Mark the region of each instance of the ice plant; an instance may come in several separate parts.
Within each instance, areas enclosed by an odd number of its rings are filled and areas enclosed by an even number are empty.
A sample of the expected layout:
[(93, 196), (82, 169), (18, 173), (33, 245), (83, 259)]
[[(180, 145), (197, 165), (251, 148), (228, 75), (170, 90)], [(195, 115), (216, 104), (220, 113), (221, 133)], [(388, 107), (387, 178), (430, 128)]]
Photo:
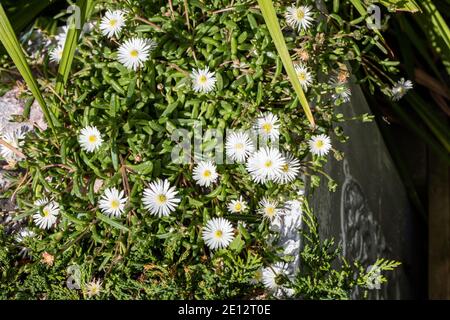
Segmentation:
[(50, 55), (50, 61), (54, 62), (55, 63), (59, 63), (62, 57), (63, 53), (64, 47), (60, 45), (58, 45), (58, 46), (51, 50)]
[(216, 80), (215, 73), (210, 71), (208, 67), (207, 67), (203, 69), (196, 69), (191, 72), (190, 77), (192, 81), (192, 85), (195, 92), (200, 92), (207, 93), (212, 91), (215, 87)]
[(298, 6), (293, 5), (290, 7), (288, 7), (285, 16), (287, 24), (298, 31), (306, 30), (310, 28), (314, 19), (313, 16), (312, 6)]
[(282, 288), (282, 284), (280, 284), (280, 278), (287, 275), (288, 271), (288, 266), (286, 263), (282, 262), (278, 262), (273, 265), (265, 268), (264, 267), (262, 274), (262, 281), (266, 289), (267, 289), (272, 292), (276, 292), (278, 289)]
[(168, 216), (172, 211), (173, 213), (181, 200), (177, 196), (178, 193), (175, 189), (175, 187), (171, 187), (169, 182), (166, 178), (165, 180), (158, 180), (155, 182), (150, 183), (149, 187), (144, 190), (143, 198), (142, 201), (146, 209), (152, 214), (160, 217), (164, 216)]
[(322, 156), (327, 155), (329, 151), (331, 148), (331, 142), (330, 138), (326, 135), (325, 134), (322, 134), (318, 135), (312, 136), (308, 142), (311, 153), (315, 155)]
[(242, 198), (242, 196), (240, 196), (239, 199), (233, 200), (230, 201), (228, 205), (228, 209), (230, 213), (239, 213), (243, 212), (247, 210), (247, 204)]
[(36, 200), (34, 204), (36, 207), (37, 212), (33, 215), (33, 219), (37, 226), (42, 229), (50, 229), (56, 222), (57, 218), (59, 214), (59, 204), (54, 201), (49, 201), (48, 198), (41, 198), (43, 199)]
[(278, 206), (278, 202), (276, 201), (265, 198), (263, 198), (259, 203), (260, 207), (259, 212), (263, 217), (268, 219), (272, 221), (279, 216), (282, 212), (282, 211)]
[(121, 31), (125, 24), (125, 12), (118, 10), (112, 11), (108, 10), (105, 14), (101, 21), (100, 26), (101, 31), (103, 35), (109, 38), (115, 37), (119, 37)]
[(124, 196), (124, 192), (119, 190), (115, 188), (107, 188), (99, 201), (99, 206), (103, 213), (109, 216), (120, 217), (124, 210), (125, 205), (127, 201), (127, 197)]
[(300, 83), (305, 91), (312, 85), (312, 75), (308, 68), (305, 64), (301, 63), (299, 64), (295, 64), (294, 66), (296, 74)]
[(216, 165), (214, 164), (210, 161), (202, 161), (197, 164), (193, 171), (193, 177), (195, 181), (196, 181), (198, 185), (208, 187), (217, 180), (218, 176), (216, 168)]
[(285, 184), (294, 181), (297, 177), (300, 170), (300, 161), (294, 157), (295, 156), (290, 153), (283, 153), (284, 158), (286, 163), (282, 166), (281, 171), (274, 179), (275, 182), (281, 184)]
[(268, 112), (266, 113), (261, 115), (256, 121), (256, 127), (258, 131), (258, 134), (265, 139), (272, 139), (272, 141), (278, 139), (280, 132), (280, 125), (278, 116), (271, 113), (272, 112)]
[(156, 43), (151, 40), (147, 39), (135, 38), (126, 40), (119, 48), (118, 51), (118, 58), (119, 62), (123, 64), (128, 69), (136, 71), (138, 68), (143, 67), (144, 63), (149, 59), (151, 51), (156, 47)]
[(249, 155), (253, 153), (255, 149), (254, 143), (247, 132), (232, 132), (227, 135), (226, 144), (225, 144), (227, 156), (232, 160), (241, 163), (245, 161)]
[(85, 288), (85, 291), (88, 297), (91, 298), (100, 294), (102, 290), (102, 282), (98, 279), (94, 279), (88, 283), (87, 284)]
[(206, 225), (203, 229), (202, 234), (203, 239), (209, 248), (213, 250), (217, 249), (226, 248), (230, 244), (234, 237), (233, 233), (234, 233), (233, 227), (229, 221), (223, 218), (214, 218), (209, 220)]
[(392, 98), (395, 102), (401, 99), (407, 92), (413, 88), (413, 84), (412, 81), (401, 78), (393, 87), (391, 90)]
[(25, 138), (25, 133), (21, 130), (15, 130), (9, 131), (4, 133), (1, 137), (2, 140), (11, 146), (9, 147), (0, 143), (0, 154), (3, 158), (9, 162), (13, 162), (21, 159), (20, 158), (19, 155), (13, 151), (10, 147), (20, 151), (24, 143), (23, 139)]
[(94, 126), (87, 126), (81, 130), (78, 140), (83, 150), (84, 150), (88, 152), (93, 152), (99, 149), (103, 142), (101, 135), (98, 129)]
[(286, 163), (286, 161), (280, 152), (276, 148), (270, 147), (265, 147), (259, 150), (250, 156), (246, 164), (247, 171), (248, 171), (254, 181), (258, 183), (264, 183), (268, 181), (272, 181), (276, 179), (282, 172), (283, 167)]

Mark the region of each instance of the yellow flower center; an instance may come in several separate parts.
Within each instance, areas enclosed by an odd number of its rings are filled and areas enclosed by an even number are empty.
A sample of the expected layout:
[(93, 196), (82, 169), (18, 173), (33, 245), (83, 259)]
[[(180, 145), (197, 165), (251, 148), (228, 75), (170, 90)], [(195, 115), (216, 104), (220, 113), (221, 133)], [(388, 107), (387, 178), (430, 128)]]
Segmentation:
[(235, 204), (235, 211), (239, 211), (238, 212), (242, 210), (242, 204), (238, 202), (238, 203)]
[(324, 142), (321, 140), (317, 140), (316, 143), (316, 147), (318, 148), (322, 148), (324, 146)]
[(44, 208), (42, 212), (43, 217), (45, 217), (49, 216), (50, 213), (48, 209), (46, 208)]
[(303, 20), (303, 19), (305, 15), (304, 11), (300, 9), (297, 9), (297, 16), (298, 20)]
[(115, 27), (117, 23), (117, 20), (115, 19), (111, 19), (109, 22), (109, 23), (111, 27)]
[(220, 238), (224, 235), (223, 234), (222, 230), (216, 230), (214, 234), (216, 238)]
[(267, 160), (264, 164), (264, 165), (266, 168), (270, 168), (273, 164), (274, 163), (270, 160)]
[(88, 138), (89, 142), (91, 143), (95, 143), (97, 141), (97, 137), (94, 135), (90, 135)]
[(282, 171), (284, 172), (288, 172), (289, 170), (289, 166), (290, 165), (286, 164), (282, 166)]
[(268, 207), (267, 206), (266, 211), (267, 216), (271, 217), (274, 216), (275, 212), (275, 208), (273, 207)]
[(235, 146), (236, 149), (241, 150), (245, 147), (244, 146), (242, 143), (237, 143)]
[(205, 75), (201, 75), (198, 80), (200, 82), (198, 83), (205, 84), (207, 81), (207, 77)]
[(299, 71), (298, 76), (299, 81), (303, 82), (306, 81), (306, 74), (304, 72), (300, 72)]
[(211, 172), (210, 170), (206, 170), (203, 172), (203, 176), (206, 178), (210, 177), (212, 173)]
[(261, 281), (262, 279), (262, 272), (259, 270), (255, 272), (255, 276), (254, 277), (256, 281)]
[(130, 56), (134, 58), (138, 57), (139, 52), (135, 49), (134, 49), (130, 51)]
[(159, 204), (163, 204), (166, 203), (167, 199), (167, 197), (163, 194), (161, 194), (157, 196), (157, 201)]
[(112, 209), (116, 209), (119, 208), (120, 204), (121, 203), (117, 200), (112, 200), (111, 203), (111, 207)]
[(262, 129), (267, 133), (271, 133), (270, 132), (272, 129), (272, 124), (268, 123), (266, 123), (262, 125)]

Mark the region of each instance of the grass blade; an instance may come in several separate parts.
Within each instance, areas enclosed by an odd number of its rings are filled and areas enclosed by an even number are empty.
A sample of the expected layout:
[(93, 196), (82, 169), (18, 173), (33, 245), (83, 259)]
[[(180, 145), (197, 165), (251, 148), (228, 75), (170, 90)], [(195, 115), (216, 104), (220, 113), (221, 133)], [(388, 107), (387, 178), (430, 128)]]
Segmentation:
[[(71, 69), (71, 67), (78, 42), (84, 24), (92, 11), (95, 3), (94, 0), (80, 0), (76, 3), (79, 10), (75, 10), (75, 19), (71, 20), (68, 31), (61, 60), (59, 65), (56, 86), (56, 92), (61, 95), (63, 92), (64, 86), (68, 79)], [(79, 15), (76, 14), (79, 12)]]
[(297, 76), (282, 33), (277, 18), (274, 6), (273, 5), (272, 0), (258, 0), (258, 3), (265, 21), (267, 25), (273, 41), (283, 63), (285, 69), (297, 95), (305, 113), (312, 127), (315, 127), (315, 122), (305, 95)]
[(11, 25), (1, 4), (0, 5), (0, 40), (9, 55), (28, 86), (33, 95), (36, 99), (41, 107), (46, 120), (49, 126), (54, 130), (54, 115), (53, 117), (44, 100), (42, 94), (27, 62), (23, 51)]

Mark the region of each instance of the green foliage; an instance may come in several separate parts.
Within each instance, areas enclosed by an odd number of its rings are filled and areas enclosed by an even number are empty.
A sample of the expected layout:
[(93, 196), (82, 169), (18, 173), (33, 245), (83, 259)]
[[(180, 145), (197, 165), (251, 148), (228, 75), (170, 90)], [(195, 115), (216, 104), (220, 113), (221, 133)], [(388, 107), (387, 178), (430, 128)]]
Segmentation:
[[(107, 8), (127, 10), (127, 24), (119, 39), (106, 39), (97, 28), (81, 37), (76, 50), (71, 46), (74, 62), (62, 59), (64, 77), (71, 73), (63, 87), (62, 72), (46, 61), (34, 66), (45, 70), (41, 79), (45, 103), (58, 112), (55, 116), (61, 125), (55, 127), (54, 133), (37, 129), (27, 135), (23, 149), (26, 159), (17, 164), (20, 174), (11, 186), (21, 211), (14, 219), (37, 234), (18, 244), (14, 234), (2, 235), (1, 263), (5, 278), (1, 285), (5, 298), (28, 299), (88, 299), (86, 287), (94, 279), (102, 279), (102, 290), (96, 298), (133, 299), (214, 299), (254, 297), (262, 293), (262, 285), (252, 281), (257, 271), (279, 259), (271, 242), (274, 235), (269, 221), (257, 212), (259, 199), (269, 197), (283, 201), (297, 198), (304, 185), (300, 179), (285, 185), (270, 183), (259, 185), (251, 180), (242, 164), (219, 165), (220, 180), (210, 188), (199, 188), (192, 177), (192, 164), (176, 164), (170, 159), (176, 145), (171, 136), (175, 129), (185, 128), (196, 134), (201, 130), (193, 125), (199, 121), (204, 129), (250, 129), (261, 112), (271, 112), (279, 116), (281, 124), (280, 149), (288, 150), (300, 160), (303, 174), (309, 175), (314, 186), (323, 178), (327, 179), (330, 190), (336, 189), (336, 183), (321, 170), (327, 158), (310, 155), (307, 142), (311, 136), (320, 133), (333, 134), (337, 140), (346, 141), (339, 123), (345, 119), (334, 110), (345, 100), (332, 97), (342, 88), (328, 82), (328, 78), (343, 77), (342, 87), (350, 75), (347, 60), (356, 68), (366, 66), (365, 57), (376, 57), (371, 48), (384, 49), (380, 39), (370, 30), (325, 12), (316, 12), (318, 22), (307, 32), (298, 33), (287, 26), (284, 19), (280, 19), (286, 45), (294, 61), (307, 63), (316, 79), (305, 95), (311, 103), (317, 127), (311, 128), (288, 78), (283, 75), (283, 65), (261, 12), (252, 1), (129, 1), (100, 1), (91, 16), (97, 21)], [(350, 280), (350, 269), (345, 262), (341, 271), (330, 266), (338, 255), (331, 239), (321, 243), (313, 220), (307, 220), (309, 231), (302, 255), (302, 273), (293, 286), (297, 296), (305, 298), (345, 298), (358, 282)], [(167, 179), (178, 189), (182, 201), (175, 212), (165, 218), (148, 214), (141, 201), (143, 189), (156, 178)], [(122, 41), (134, 37), (150, 39), (158, 43), (150, 58), (137, 72), (129, 71), (117, 61), (117, 48)], [(213, 252), (206, 247), (201, 236), (202, 228), (211, 217), (227, 217), (236, 228), (235, 239), (227, 249)], [(34, 201), (47, 196), (59, 204), (61, 214), (55, 227), (47, 231), (37, 229), (30, 216), (37, 211)], [(108, 186), (124, 190), (128, 200), (124, 214), (119, 218), (109, 218), (99, 211), (98, 199)], [(216, 89), (205, 95), (192, 91), (189, 75), (192, 69), (208, 67), (217, 75)], [(87, 153), (80, 148), (77, 138), (81, 129), (88, 125), (96, 126), (103, 135), (104, 143), (96, 153)], [(249, 212), (242, 214), (228, 214), (227, 203), (241, 196), (249, 202)], [(279, 1), (276, 10), (280, 17), (284, 14), (288, 1)], [(216, 144), (215, 137), (203, 137), (203, 149)], [(394, 63), (383, 62), (381, 69), (395, 72)], [(69, 32), (68, 43), (77, 43), (77, 32)], [(70, 289), (66, 282), (75, 279), (80, 288)], [(27, 247), (27, 255), (21, 257), (21, 247)], [(334, 156), (340, 160), (343, 154), (334, 150)]]

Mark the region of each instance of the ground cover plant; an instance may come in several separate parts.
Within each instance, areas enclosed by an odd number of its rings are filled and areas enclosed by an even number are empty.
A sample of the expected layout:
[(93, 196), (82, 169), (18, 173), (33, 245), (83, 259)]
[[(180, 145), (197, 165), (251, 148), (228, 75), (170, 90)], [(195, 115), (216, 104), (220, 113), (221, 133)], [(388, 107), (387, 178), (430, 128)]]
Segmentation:
[[(20, 67), (18, 55), (14, 61), (29, 86), (20, 93), (30, 107), (34, 99), (41, 107), (46, 120), (45, 127), (22, 128), (2, 136), (1, 154), (11, 171), (6, 196), (13, 199), (18, 207), (1, 228), (0, 245), (1, 297), (7, 299), (179, 299), (262, 298), (347, 299), (355, 289), (372, 290), (387, 281), (381, 271), (393, 270), (399, 263), (381, 257), (370, 266), (344, 260), (332, 239), (320, 239), (318, 223), (309, 209), (304, 192), (306, 180), (314, 187), (325, 179), (332, 193), (337, 184), (321, 170), (330, 155), (340, 160), (344, 155), (332, 146), (332, 140), (345, 142), (347, 138), (339, 125), (343, 121), (370, 121), (368, 114), (355, 119), (346, 119), (335, 109), (351, 100), (350, 86), (352, 68), (365, 68), (364, 59), (373, 59), (384, 72), (396, 73), (395, 63), (381, 56), (376, 50), (384, 50), (378, 29), (367, 28), (365, 19), (346, 21), (331, 10), (336, 1), (316, 6), (314, 1), (277, 1), (273, 9), (277, 15), (299, 87), (295, 90), (285, 68), (266, 15), (260, 10), (271, 1), (131, 1), (79, 1), (80, 15), (71, 20), (74, 27), (81, 20), (81, 28), (49, 28), (48, 18), (39, 18), (24, 37), (37, 47), (34, 54), (26, 53), (31, 69)], [(410, 81), (402, 80), (384, 93), (399, 100), (412, 86)], [(2, 33), (2, 41), (10, 56), (16, 42)], [(286, 230), (298, 235), (292, 242), (279, 242)], [(68, 16), (64, 14), (50, 20), (63, 24)], [(12, 69), (9, 57), (3, 63)]]

